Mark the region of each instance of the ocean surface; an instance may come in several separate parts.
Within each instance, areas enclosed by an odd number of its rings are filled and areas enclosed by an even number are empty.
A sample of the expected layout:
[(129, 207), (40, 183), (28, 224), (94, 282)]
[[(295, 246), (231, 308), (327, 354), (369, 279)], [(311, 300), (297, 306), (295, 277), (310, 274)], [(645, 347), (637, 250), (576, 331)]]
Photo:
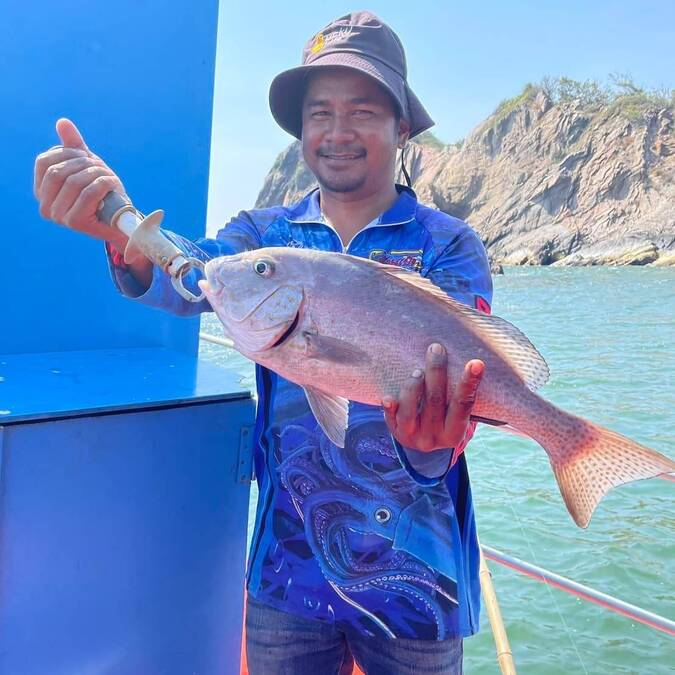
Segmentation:
[[(513, 322), (528, 335), (550, 365), (551, 379), (541, 391), (545, 397), (565, 409), (607, 426), (675, 458), (675, 268), (508, 268), (504, 276), (495, 277), (494, 313)], [(481, 542), (675, 621), (675, 483), (657, 479), (622, 486), (608, 495), (599, 506), (587, 531), (576, 528), (566, 511), (544, 451), (533, 442), (481, 426), (467, 451)], [(490, 562), (494, 583), (519, 674), (621, 673), (660, 674), (675, 673), (675, 639)], [(465, 642), (465, 670), (466, 674), (499, 673), (491, 631), (484, 611), (481, 616), (481, 633)], [(201, 355), (239, 373), (246, 384), (253, 387), (253, 365), (235, 352), (202, 341)], [(203, 318), (202, 331), (222, 336), (218, 322), (210, 315)], [(253, 489), (249, 523), (253, 522), (257, 492)]]

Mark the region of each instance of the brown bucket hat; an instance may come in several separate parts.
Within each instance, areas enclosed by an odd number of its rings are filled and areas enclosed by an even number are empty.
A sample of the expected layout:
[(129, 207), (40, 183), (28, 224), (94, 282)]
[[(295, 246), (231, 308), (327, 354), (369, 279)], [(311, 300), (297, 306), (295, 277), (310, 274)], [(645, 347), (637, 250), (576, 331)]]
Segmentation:
[(402, 117), (408, 121), (411, 128), (410, 139), (431, 127), (435, 124), (407, 83), (407, 68), (405, 54), (401, 41), (391, 28), (370, 12), (360, 11), (351, 13), (333, 21), (307, 42), (303, 51), (302, 65), (283, 72), (276, 76), (270, 86), (269, 101), (272, 114), (281, 127), (297, 138), (301, 139), (302, 103), (306, 74), (316, 68), (340, 66), (357, 70), (374, 79), (388, 91), (397, 103)]

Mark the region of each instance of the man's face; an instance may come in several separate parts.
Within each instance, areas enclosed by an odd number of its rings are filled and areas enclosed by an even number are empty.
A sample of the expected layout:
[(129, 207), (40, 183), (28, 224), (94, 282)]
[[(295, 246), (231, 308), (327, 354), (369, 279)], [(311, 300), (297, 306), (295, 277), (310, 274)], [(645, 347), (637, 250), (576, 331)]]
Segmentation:
[(316, 177), (322, 189), (357, 199), (367, 197), (392, 186), (397, 147), (406, 141), (408, 129), (407, 121), (398, 121), (393, 100), (386, 91), (371, 78), (349, 69), (330, 68), (311, 75), (305, 93), (302, 110), (302, 143), (304, 159)]

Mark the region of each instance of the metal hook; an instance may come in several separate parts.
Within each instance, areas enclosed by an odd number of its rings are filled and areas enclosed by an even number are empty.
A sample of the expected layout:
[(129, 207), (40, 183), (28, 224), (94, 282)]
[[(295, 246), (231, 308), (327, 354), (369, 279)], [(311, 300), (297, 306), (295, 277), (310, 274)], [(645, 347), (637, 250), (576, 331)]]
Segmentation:
[(172, 285), (177, 292), (185, 299), (190, 302), (201, 302), (205, 297), (203, 290), (196, 294), (185, 287), (183, 281), (184, 276), (192, 269), (197, 269), (203, 272), (205, 266), (203, 262), (195, 258), (188, 258), (176, 273), (170, 275)]

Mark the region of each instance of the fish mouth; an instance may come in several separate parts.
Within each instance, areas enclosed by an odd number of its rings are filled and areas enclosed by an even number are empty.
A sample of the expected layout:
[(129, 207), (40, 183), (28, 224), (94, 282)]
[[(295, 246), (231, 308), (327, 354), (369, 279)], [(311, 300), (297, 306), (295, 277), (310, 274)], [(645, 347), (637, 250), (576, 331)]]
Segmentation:
[(289, 326), (280, 336), (268, 349), (274, 349), (280, 346), (288, 340), (297, 327), (299, 323), (300, 317), (300, 307), (296, 313), (295, 317)]

